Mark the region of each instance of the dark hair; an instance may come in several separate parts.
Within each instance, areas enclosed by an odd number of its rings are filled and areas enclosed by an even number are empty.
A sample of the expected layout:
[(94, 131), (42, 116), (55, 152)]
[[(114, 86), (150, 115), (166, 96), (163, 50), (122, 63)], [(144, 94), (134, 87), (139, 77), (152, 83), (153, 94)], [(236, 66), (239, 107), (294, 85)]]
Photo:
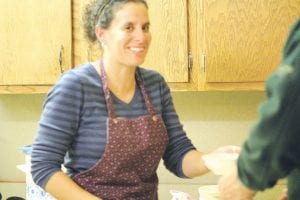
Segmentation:
[(127, 3), (132, 2), (136, 3), (140, 3), (144, 4), (148, 9), (148, 3), (144, 0), (95, 0), (89, 4), (85, 7), (85, 11), (83, 17), (83, 23), (84, 27), (85, 35), (91, 42), (95, 42), (97, 39), (95, 32), (95, 27), (98, 26), (105, 29), (109, 27), (114, 17), (115, 12), (119, 10), (124, 5)]

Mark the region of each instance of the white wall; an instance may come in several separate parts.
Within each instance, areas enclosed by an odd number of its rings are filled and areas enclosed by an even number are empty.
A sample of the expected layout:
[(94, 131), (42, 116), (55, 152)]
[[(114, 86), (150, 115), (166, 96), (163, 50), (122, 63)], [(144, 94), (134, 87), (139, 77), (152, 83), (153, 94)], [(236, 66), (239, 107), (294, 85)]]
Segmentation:
[[(257, 116), (257, 107), (264, 98), (264, 92), (174, 92), (173, 95), (175, 106), (186, 131), (188, 136), (190, 137), (197, 148), (202, 151), (209, 151), (219, 146), (230, 144), (240, 145), (246, 137), (249, 129)], [(12, 196), (13, 193), (25, 196), (25, 189), (19, 184), (12, 184), (15, 182), (24, 182), (25, 178), (24, 174), (18, 170), (15, 166), (24, 162), (24, 157), (19, 149), (22, 146), (32, 143), (38, 127), (38, 122), (40, 115), (45, 94), (39, 95), (0, 95), (0, 145), (1, 149), (0, 154), (1, 163), (0, 168), (0, 191), (5, 197)], [(160, 199), (171, 199), (169, 193), (170, 188), (183, 190), (192, 193), (197, 199), (197, 189), (199, 185), (208, 184), (216, 184), (217, 177), (211, 174), (192, 180), (185, 180), (174, 177), (160, 165), (159, 169), (160, 185)], [(8, 185), (7, 182), (12, 182)]]
[(25, 177), (24, 173), (17, 169), (16, 165), (24, 163), (24, 156), (20, 150), (20, 147), (32, 143), (38, 126), (38, 121), (41, 113), (42, 105), (45, 95), (0, 95), (0, 158), (1, 162), (0, 169), (0, 191), (3, 195), (3, 199), (14, 195), (25, 197)]

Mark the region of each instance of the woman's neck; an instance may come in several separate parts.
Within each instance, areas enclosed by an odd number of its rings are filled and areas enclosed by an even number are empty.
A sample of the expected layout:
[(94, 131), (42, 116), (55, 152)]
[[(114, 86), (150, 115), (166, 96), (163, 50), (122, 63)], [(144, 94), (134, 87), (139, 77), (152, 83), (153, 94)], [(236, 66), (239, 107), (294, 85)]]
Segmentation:
[[(108, 86), (111, 92), (120, 99), (125, 102), (128, 103), (131, 101), (134, 95), (136, 86), (135, 75), (135, 73), (136, 67), (127, 66), (119, 65), (103, 60), (103, 63), (106, 75), (107, 76)], [(92, 63), (94, 67), (95, 67), (98, 73), (101, 74), (100, 69), (100, 61)]]

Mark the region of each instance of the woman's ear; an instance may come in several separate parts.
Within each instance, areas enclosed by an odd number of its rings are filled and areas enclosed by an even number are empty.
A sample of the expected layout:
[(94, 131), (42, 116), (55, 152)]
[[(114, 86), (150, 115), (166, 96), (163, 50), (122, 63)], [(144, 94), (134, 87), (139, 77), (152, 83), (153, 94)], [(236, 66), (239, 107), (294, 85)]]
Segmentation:
[(95, 33), (97, 37), (97, 40), (101, 43), (102, 47), (105, 43), (105, 38), (104, 29), (98, 26), (95, 28)]

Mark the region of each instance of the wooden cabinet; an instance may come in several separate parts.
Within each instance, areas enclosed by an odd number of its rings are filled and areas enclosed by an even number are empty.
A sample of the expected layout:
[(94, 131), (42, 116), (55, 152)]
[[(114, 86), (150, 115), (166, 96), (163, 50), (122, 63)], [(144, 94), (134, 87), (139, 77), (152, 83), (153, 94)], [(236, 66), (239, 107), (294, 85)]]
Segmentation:
[[(152, 41), (150, 49), (148, 53), (146, 61), (143, 65), (147, 68), (155, 69), (164, 75), (164, 78), (169, 82), (173, 82), (182, 83), (189, 82), (188, 59), (188, 37), (187, 0), (163, 0), (165, 1), (157, 0), (152, 0), (148, 1), (149, 7), (149, 12), (151, 25), (150, 29), (152, 33)], [(74, 41), (74, 47), (75, 65), (78, 65), (89, 60), (94, 60), (99, 59), (100, 53), (98, 44), (92, 44), (85, 38), (82, 26), (82, 17), (85, 5), (89, 3), (91, 0), (73, 0), (74, 20)]]
[[(172, 90), (194, 91), (215, 90), (264, 90), (264, 82), (268, 76), (277, 66), (281, 57), (281, 52), (291, 26), (299, 15), (300, 1), (288, 0), (267, 0), (263, 1), (229, 0), (148, 0), (153, 40), (144, 66), (159, 71), (166, 79)], [(0, 94), (4, 91), (18, 91), (19, 86), (26, 92), (46, 92), (48, 88), (40, 90), (43, 86), (50, 86), (55, 83), (61, 71), (88, 61), (99, 59), (101, 53), (98, 44), (91, 44), (85, 39), (82, 24), (83, 8), (92, 0), (72, 0), (54, 0), (50, 1), (40, 0), (29, 0), (25, 3), (19, 0), (4, 1), (0, 0), (1, 5), (0, 10), (0, 25), (4, 31), (0, 32), (1, 51), (0, 56)], [(59, 63), (60, 50), (63, 45), (62, 64)]]
[(83, 19), (84, 10), (86, 5), (93, 1), (94, 0), (73, 0), (72, 3), (72, 9), (73, 13), (72, 18), (72, 26), (73, 30), (72, 34), (73, 52), (73, 58), (74, 66), (80, 65), (80, 64), (94, 60), (99, 59), (101, 54), (100, 48), (98, 43), (94, 44), (89, 42), (87, 38), (85, 36), (83, 28), (83, 24), (82, 17)]
[(188, 47), (188, 23), (187, 0), (163, 0), (165, 1), (157, 0), (148, 1), (151, 27), (150, 29), (152, 34), (152, 43), (144, 66), (158, 71), (163, 75), (167, 82), (174, 83), (184, 83), (189, 82)]
[(203, 38), (201, 48), (202, 55), (205, 62), (201, 63), (201, 68), (206, 71), (203, 72), (204, 78), (201, 79), (202, 83), (202, 89), (220, 89), (224, 88), (235, 89), (264, 89), (263, 83), (269, 75), (279, 64), (281, 57), (281, 53), (290, 28), (299, 15), (300, 5), (300, 1), (288, 0), (283, 1), (281, 0), (248, 1), (240, 0), (204, 0), (197, 6), (202, 7), (203, 19), (201, 34)]
[[(153, 40), (146, 61), (143, 66), (159, 71), (168, 82), (172, 90), (187, 90), (191, 91), (214, 90), (264, 90), (264, 81), (277, 66), (281, 57), (281, 52), (289, 30), (299, 13), (300, 7), (300, 2), (291, 0), (268, 0), (264, 1), (224, 0), (153, 0), (148, 2)], [(74, 46), (75, 64), (77, 65), (89, 59), (93, 60), (99, 58), (100, 54), (97, 46), (88, 43), (84, 38), (80, 23), (83, 6), (90, 0), (74, 0), (73, 4), (74, 16)], [(189, 58), (191, 52), (192, 62)]]
[(0, 25), (1, 29), (0, 34), (0, 93), (24, 93), (46, 92), (50, 86), (54, 84), (61, 73), (65, 70), (71, 68), (71, 0), (53, 0), (49, 1), (43, 0), (28, 0), (24, 1), (20, 0), (0, 0)]
[[(190, 23), (188, 18), (189, 12), (188, 12), (190, 4), (188, 0), (163, 0), (150, 0), (152, 1), (147, 1), (149, 5), (149, 14), (151, 22), (152, 43), (143, 67), (157, 70), (162, 74), (173, 90), (198, 90), (198, 83), (196, 69), (190, 68), (189, 55), (191, 47), (189, 38), (189, 34), (193, 34), (197, 32), (190, 33), (189, 27)], [(82, 18), (84, 7), (92, 0), (74, 0), (72, 5), (73, 13), (73, 53), (75, 66), (88, 61), (99, 59), (101, 53), (98, 44), (92, 44), (85, 38), (82, 26)]]

